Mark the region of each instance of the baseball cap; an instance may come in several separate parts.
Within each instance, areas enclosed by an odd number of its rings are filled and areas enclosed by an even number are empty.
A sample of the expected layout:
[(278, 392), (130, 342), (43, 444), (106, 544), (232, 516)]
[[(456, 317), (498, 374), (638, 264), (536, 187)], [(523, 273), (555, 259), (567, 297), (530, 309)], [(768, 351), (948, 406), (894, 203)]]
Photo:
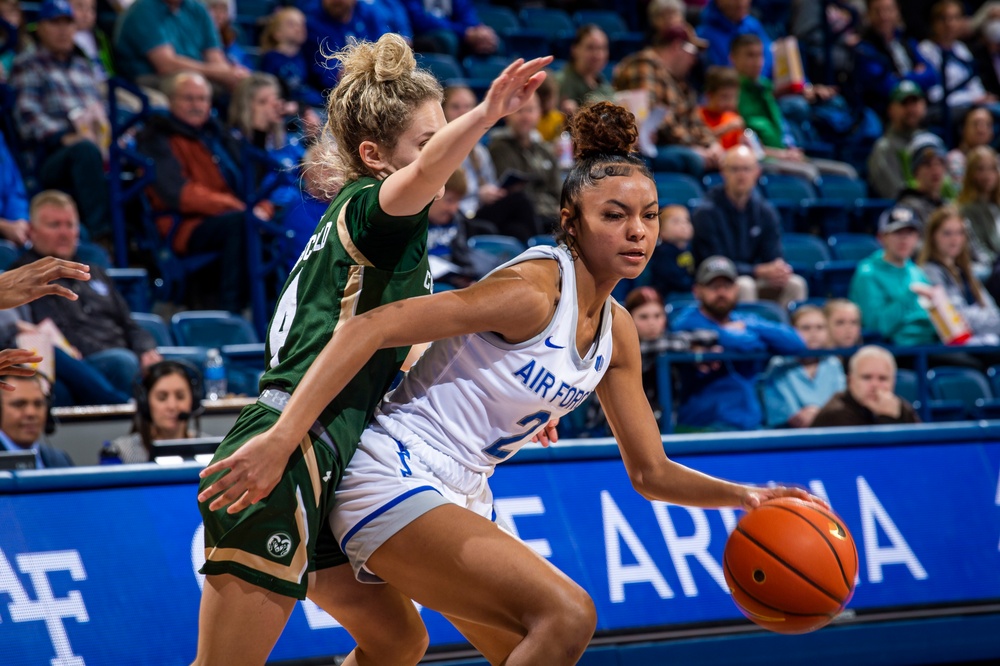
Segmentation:
[(892, 233), (902, 229), (911, 228), (919, 230), (921, 225), (914, 211), (910, 208), (906, 206), (896, 205), (884, 211), (880, 216), (878, 222), (878, 233)]
[(937, 136), (929, 132), (918, 132), (911, 140), (908, 146), (908, 152), (910, 157), (911, 169), (914, 170), (928, 161), (936, 157), (944, 159), (946, 151), (942, 140)]
[(684, 42), (684, 50), (693, 55), (697, 55), (699, 50), (707, 47), (707, 42), (695, 36), (692, 31), (686, 25), (673, 25), (668, 27), (662, 32), (661, 39), (661, 44), (670, 44), (676, 41), (680, 41)]
[(39, 10), (38, 19), (40, 21), (54, 20), (60, 18), (73, 18), (73, 13), (70, 5), (67, 0), (44, 0)]
[(914, 98), (924, 98), (924, 94), (919, 85), (910, 80), (904, 79), (897, 84), (892, 91), (890, 97), (890, 102), (904, 102), (909, 99)]
[(707, 285), (713, 280), (719, 277), (725, 277), (734, 282), (738, 275), (736, 268), (733, 262), (725, 256), (716, 255), (706, 258), (699, 266), (696, 273), (696, 283), (700, 285)]

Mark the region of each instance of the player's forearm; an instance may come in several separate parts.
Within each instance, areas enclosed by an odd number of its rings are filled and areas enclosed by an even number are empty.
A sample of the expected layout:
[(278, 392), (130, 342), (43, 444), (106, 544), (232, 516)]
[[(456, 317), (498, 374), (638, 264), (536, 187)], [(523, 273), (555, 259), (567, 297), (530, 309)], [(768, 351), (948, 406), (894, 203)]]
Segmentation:
[(381, 335), (367, 331), (355, 330), (357, 319), (352, 319), (333, 336), (313, 362), (297, 387), (275, 426), (275, 432), (290, 454), (304, 437), (325, 408), (343, 389), (380, 347)]

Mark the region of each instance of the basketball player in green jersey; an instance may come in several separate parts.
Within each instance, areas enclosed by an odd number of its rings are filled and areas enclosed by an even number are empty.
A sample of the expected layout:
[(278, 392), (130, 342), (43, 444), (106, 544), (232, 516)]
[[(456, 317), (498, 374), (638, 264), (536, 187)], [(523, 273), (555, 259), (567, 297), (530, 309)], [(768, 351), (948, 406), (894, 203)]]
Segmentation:
[[(446, 126), (441, 105), (441, 87), (429, 72), (418, 69), (408, 45), (398, 35), (386, 34), (375, 43), (359, 42), (336, 54), (342, 77), (328, 97), (328, 125), (348, 180), (309, 239), (282, 292), (266, 337), (268, 367), (261, 380), (261, 399), (244, 409), (214, 457), (228, 462), (228, 470), (203, 479), (198, 501), (205, 525), (205, 579), (200, 613), (197, 664), (263, 664), (281, 633), (297, 599), (310, 598), (336, 618), (359, 643), (345, 664), (406, 664), (419, 662), (427, 643), (426, 631), (406, 599), (387, 587), (357, 584), (327, 524), (336, 486), (376, 406), (400, 368), (409, 348), (381, 351), (324, 410), (291, 456), (270, 455), (267, 498), (246, 511), (231, 514), (217, 506), (208, 487), (224, 474), (239, 474), (250, 454), (242, 444), (273, 426), (299, 381), (338, 327), (352, 316), (396, 300), (429, 293), (432, 285), (426, 254), (428, 206), (486, 131), (498, 120), (522, 107), (546, 76), (540, 71), (552, 58), (513, 62), (494, 82), (480, 106)], [(256, 460), (270, 452), (256, 451)]]

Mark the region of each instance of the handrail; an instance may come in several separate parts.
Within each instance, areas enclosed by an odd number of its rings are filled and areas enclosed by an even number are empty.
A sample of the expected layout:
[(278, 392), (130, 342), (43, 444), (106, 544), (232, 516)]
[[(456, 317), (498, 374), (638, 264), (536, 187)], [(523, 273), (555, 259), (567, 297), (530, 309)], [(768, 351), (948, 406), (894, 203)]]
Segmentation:
[[(660, 424), (661, 432), (666, 434), (673, 433), (672, 407), (673, 401), (673, 387), (670, 369), (674, 363), (688, 364), (715, 361), (729, 362), (768, 361), (774, 357), (797, 358), (811, 358), (833, 356), (849, 357), (860, 347), (831, 349), (813, 349), (795, 353), (776, 354), (768, 352), (673, 352), (658, 354), (657, 359), (657, 390), (663, 410)], [(917, 376), (917, 382), (920, 417), (927, 422), (931, 417), (930, 393), (927, 378), (929, 356), (962, 353), (974, 355), (1000, 354), (1000, 346), (982, 346), (974, 345), (958, 346), (936, 345), (902, 346), (878, 345), (885, 348), (896, 357), (914, 357), (914, 370)]]

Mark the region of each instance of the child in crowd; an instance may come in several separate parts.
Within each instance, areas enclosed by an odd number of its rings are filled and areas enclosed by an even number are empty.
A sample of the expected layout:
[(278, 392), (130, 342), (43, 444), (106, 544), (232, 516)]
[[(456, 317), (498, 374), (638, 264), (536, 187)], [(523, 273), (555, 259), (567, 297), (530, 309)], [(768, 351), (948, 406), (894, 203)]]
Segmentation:
[(242, 66), (249, 70), (255, 69), (254, 64), (240, 43), (240, 33), (232, 21), (229, 0), (206, 0), (205, 4), (219, 33), (222, 48), (227, 60), (232, 64)]
[(693, 228), (688, 210), (682, 205), (670, 205), (661, 209), (659, 213), (660, 226), (658, 242), (650, 261), (651, 283), (664, 298), (668, 298), (671, 293), (681, 293), (690, 295), (694, 280), (695, 263), (690, 248), (690, 243), (693, 236)]
[(538, 95), (541, 106), (541, 117), (538, 123), (537, 128), (544, 141), (551, 143), (555, 141), (565, 129), (566, 115), (559, 110), (560, 92), (559, 85), (555, 76), (549, 75), (538, 89)]
[[(836, 356), (825, 356), (817, 358), (796, 358), (776, 357), (772, 359), (763, 382), (763, 395), (766, 423), (769, 427), (783, 427), (800, 428), (809, 427), (822, 407), (835, 394), (846, 389), (846, 379), (843, 367)], [(826, 316), (821, 308), (811, 305), (802, 305), (791, 315), (792, 323), (809, 349), (824, 349), (830, 347), (830, 333)]]
[(724, 149), (732, 148), (743, 141), (743, 131), (746, 125), (738, 110), (740, 90), (740, 77), (734, 68), (714, 66), (707, 70), (705, 80), (705, 103), (699, 110), (703, 120), (717, 138)]
[(861, 319), (861, 311), (855, 303), (845, 298), (836, 298), (827, 300), (823, 308), (828, 324), (831, 348), (851, 348), (862, 344)]
[(283, 7), (276, 10), (267, 20), (262, 33), (260, 46), (262, 54), (259, 65), (259, 70), (276, 76), (283, 86), (284, 97), (299, 103), (301, 114), (306, 109), (323, 108), (325, 102), (321, 92), (313, 88), (307, 83), (308, 67), (302, 48), (307, 39), (306, 19), (303, 13), (295, 7)]
[[(467, 286), (494, 267), (497, 262), (489, 263), (491, 257), (481, 257), (469, 248), (467, 238), (466, 217), (460, 213), (460, 204), (466, 193), (467, 185), (463, 169), (458, 169), (449, 178), (445, 184), (443, 196), (433, 201), (427, 214), (429, 222), (427, 246), (431, 270), (437, 283), (443, 283), (459, 288)], [(478, 267), (474, 265), (474, 256), (480, 258)]]
[(744, 34), (734, 38), (730, 46), (730, 60), (740, 77), (739, 112), (748, 127), (756, 133), (774, 170), (799, 175), (813, 181), (821, 174), (835, 174), (857, 179), (857, 171), (847, 163), (808, 157), (800, 148), (796, 147), (785, 117), (778, 104), (771, 81), (762, 75), (764, 64), (763, 43), (757, 35)]

